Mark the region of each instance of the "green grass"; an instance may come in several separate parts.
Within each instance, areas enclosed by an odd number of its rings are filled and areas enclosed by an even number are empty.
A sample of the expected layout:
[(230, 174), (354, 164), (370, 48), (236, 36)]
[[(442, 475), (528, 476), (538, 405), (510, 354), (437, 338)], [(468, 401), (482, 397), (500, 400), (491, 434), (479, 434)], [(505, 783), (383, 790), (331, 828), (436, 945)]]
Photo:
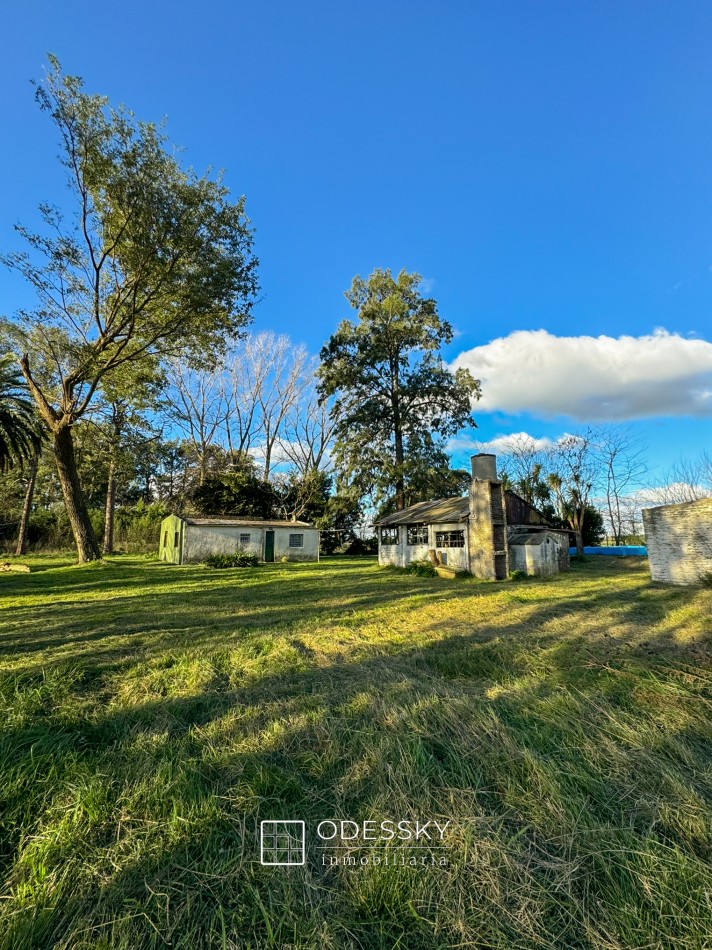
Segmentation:
[[(0, 948), (255, 948), (401, 948), (562, 948), (709, 948), (712, 944), (712, 846), (711, 589), (665, 589), (651, 584), (644, 561), (593, 560), (556, 579), (496, 584), (413, 576), (358, 559), (216, 571), (124, 557), (76, 568), (67, 559), (36, 557), (31, 575), (0, 575), (0, 866)], [(317, 858), (313, 834), (305, 868), (270, 868), (259, 865), (259, 821), (277, 818), (305, 819), (309, 828), (325, 818), (450, 820), (442, 867), (324, 867)]]

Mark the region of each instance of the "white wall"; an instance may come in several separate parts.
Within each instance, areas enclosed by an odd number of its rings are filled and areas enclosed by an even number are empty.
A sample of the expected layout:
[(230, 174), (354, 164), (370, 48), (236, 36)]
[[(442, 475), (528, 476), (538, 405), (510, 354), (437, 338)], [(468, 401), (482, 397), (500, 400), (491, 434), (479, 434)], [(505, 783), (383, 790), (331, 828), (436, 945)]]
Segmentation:
[[(266, 528), (253, 526), (186, 525), (183, 552), (183, 563), (201, 562), (207, 557), (214, 554), (232, 554), (239, 550), (254, 554), (261, 560), (264, 556), (264, 537)], [(319, 545), (319, 533), (317, 529), (297, 526), (291, 527), (275, 527), (275, 561), (279, 561), (285, 556), (294, 561), (318, 561)], [(289, 548), (289, 534), (303, 534), (304, 545), (302, 548)], [(239, 541), (242, 534), (250, 534), (250, 542), (246, 544)]]
[[(279, 561), (285, 556), (292, 561), (313, 561), (318, 560), (319, 552), (319, 533), (317, 529), (296, 526), (292, 527), (275, 527), (275, 561)], [(303, 538), (303, 548), (289, 548), (289, 538), (291, 534), (301, 534)]]
[[(468, 570), (467, 539), (467, 530), (464, 522), (433, 525), (428, 526), (429, 544), (407, 545), (407, 525), (398, 526), (399, 535), (398, 544), (385, 546), (380, 543), (381, 529), (378, 527), (379, 551), (379, 564), (405, 567), (413, 561), (427, 559), (429, 549), (436, 549), (439, 555), (445, 554), (447, 558), (447, 564), (457, 570)], [(436, 531), (464, 530), (465, 548), (435, 548)]]

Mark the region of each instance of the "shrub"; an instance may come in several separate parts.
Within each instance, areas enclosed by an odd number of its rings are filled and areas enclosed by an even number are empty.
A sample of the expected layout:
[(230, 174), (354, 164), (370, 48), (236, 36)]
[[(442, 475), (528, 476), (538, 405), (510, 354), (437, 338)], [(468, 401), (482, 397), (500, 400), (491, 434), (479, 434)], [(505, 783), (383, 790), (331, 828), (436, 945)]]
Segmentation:
[(420, 576), (425, 576), (432, 577), (436, 576), (436, 571), (431, 561), (426, 558), (423, 559), (411, 561), (404, 569), (406, 573), (413, 574)]
[(257, 555), (241, 551), (231, 554), (217, 554), (209, 556), (205, 561), (207, 566), (215, 568), (252, 567), (258, 566), (259, 562)]

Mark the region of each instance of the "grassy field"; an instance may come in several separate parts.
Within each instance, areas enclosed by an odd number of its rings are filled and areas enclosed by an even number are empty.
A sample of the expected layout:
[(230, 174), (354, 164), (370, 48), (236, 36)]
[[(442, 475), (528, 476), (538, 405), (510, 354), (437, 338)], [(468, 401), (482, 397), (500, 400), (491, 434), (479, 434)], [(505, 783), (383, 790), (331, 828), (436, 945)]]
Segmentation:
[[(419, 950), (438, 948), (712, 948), (712, 589), (666, 589), (650, 584), (645, 561), (597, 559), (553, 580), (494, 583), (414, 577), (360, 559), (218, 571), (123, 557), (81, 567), (50, 557), (30, 559), (34, 573), (0, 576), (1, 741), (0, 810), (0, 948), (13, 948), (373, 948)], [(319, 820), (333, 818), (450, 821), (436, 865), (324, 865), (312, 833)], [(305, 867), (271, 868), (259, 864), (259, 822), (279, 818), (305, 820), (310, 843)], [(359, 860), (395, 853), (392, 843), (371, 842), (356, 852)]]

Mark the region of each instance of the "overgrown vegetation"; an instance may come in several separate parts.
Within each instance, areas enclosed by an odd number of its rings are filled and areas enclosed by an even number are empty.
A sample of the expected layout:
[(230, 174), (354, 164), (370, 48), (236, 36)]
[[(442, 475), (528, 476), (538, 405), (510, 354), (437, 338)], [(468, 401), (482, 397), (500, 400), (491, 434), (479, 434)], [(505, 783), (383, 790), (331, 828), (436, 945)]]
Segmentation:
[(231, 554), (218, 554), (212, 555), (206, 558), (205, 562), (208, 567), (217, 568), (248, 567), (254, 567), (258, 566), (259, 562), (257, 555), (243, 551), (239, 551)]
[[(711, 646), (712, 590), (653, 587), (643, 562), (600, 558), (550, 580), (522, 584), (445, 581), (379, 569), (375, 563), (341, 558), (316, 564), (277, 564), (234, 574), (123, 557), (71, 568), (68, 558), (32, 558), (33, 574), (1, 576), (0, 767), (0, 948), (262, 948), (422, 950), (475, 947), (509, 950), (648, 947), (703, 950), (712, 932)], [(303, 819), (311, 830), (322, 818), (450, 820), (444, 844), (447, 867), (323, 867), (311, 838), (305, 868), (270, 868), (259, 865), (259, 822), (276, 818)]]

